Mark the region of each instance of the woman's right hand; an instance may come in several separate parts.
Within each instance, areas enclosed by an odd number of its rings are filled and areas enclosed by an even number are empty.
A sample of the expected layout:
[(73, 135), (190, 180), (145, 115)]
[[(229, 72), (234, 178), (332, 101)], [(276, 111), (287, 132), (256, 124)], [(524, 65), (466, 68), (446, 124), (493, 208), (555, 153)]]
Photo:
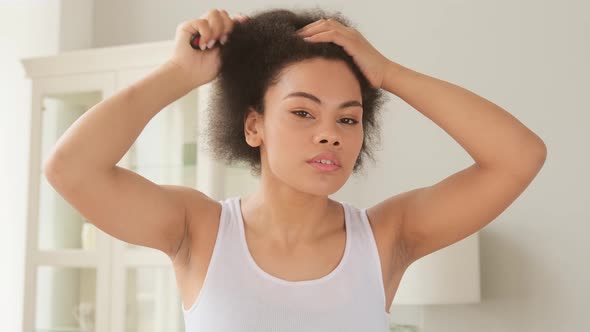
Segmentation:
[[(186, 73), (185, 77), (190, 85), (196, 88), (213, 80), (218, 74), (220, 67), (219, 47), (226, 43), (236, 22), (244, 22), (247, 18), (241, 15), (237, 15), (232, 19), (225, 10), (220, 10), (214, 9), (197, 19), (191, 20), (183, 22), (178, 25), (176, 30), (174, 50), (173, 54), (168, 61), (178, 66)], [(193, 49), (190, 44), (190, 40), (193, 34), (200, 33), (199, 49)]]

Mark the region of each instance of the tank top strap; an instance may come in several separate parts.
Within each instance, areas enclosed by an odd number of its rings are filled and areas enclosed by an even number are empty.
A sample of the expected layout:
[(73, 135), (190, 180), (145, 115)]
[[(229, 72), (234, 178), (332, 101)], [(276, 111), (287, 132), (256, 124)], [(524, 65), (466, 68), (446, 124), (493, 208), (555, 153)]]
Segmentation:
[(369, 270), (371, 277), (370, 279), (377, 281), (384, 307), (386, 302), (386, 297), (382, 271), (381, 261), (378, 249), (375, 235), (368, 219), (367, 208), (358, 208), (346, 202), (342, 202), (345, 207), (349, 210), (352, 238), (352, 240), (355, 246), (355, 256), (364, 260), (369, 257)]

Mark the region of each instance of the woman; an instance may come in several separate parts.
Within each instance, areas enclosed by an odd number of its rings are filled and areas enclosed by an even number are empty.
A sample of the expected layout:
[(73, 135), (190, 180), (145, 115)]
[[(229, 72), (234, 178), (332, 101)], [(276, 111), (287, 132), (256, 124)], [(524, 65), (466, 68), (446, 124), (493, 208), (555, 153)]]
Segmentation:
[[(404, 272), (413, 261), (476, 233), (507, 208), (526, 188), (544, 164), (546, 150), (542, 140), (502, 108), (460, 87), (414, 71), (384, 57), (341, 16), (318, 11), (269, 10), (249, 17), (230, 17), (225, 10), (212, 10), (200, 18), (182, 23), (177, 27), (174, 52), (169, 61), (137, 83), (94, 106), (66, 131), (43, 168), (49, 181), (78, 211), (102, 230), (123, 241), (159, 249), (172, 259), (182, 300), (186, 331), (387, 331), (388, 310)], [(195, 88), (215, 80), (207, 138), (214, 155), (231, 163), (245, 161), (260, 178), (260, 187), (247, 197), (232, 197), (217, 202), (191, 187), (159, 185), (116, 165), (152, 117), (168, 104)], [(448, 132), (473, 158), (476, 163), (438, 183), (390, 197), (369, 208), (362, 209), (328, 198), (342, 187), (352, 173), (361, 169), (365, 156), (370, 157), (378, 126), (375, 116), (384, 100), (384, 91), (396, 95)], [(192, 49), (189, 41), (198, 32), (200, 49)]]

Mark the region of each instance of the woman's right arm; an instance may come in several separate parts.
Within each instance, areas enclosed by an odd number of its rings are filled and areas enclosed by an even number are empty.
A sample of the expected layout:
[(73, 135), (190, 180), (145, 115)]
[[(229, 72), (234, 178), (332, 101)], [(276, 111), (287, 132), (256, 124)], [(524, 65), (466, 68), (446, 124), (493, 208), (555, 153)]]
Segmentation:
[(126, 242), (158, 249), (173, 257), (185, 235), (186, 223), (186, 209), (183, 197), (189, 194), (193, 189), (176, 186), (158, 185), (131, 171), (116, 165), (128, 150), (147, 124), (163, 107), (187, 93), (190, 89), (178, 79), (182, 74), (176, 65), (164, 64), (137, 83), (100, 102), (79, 117), (58, 140), (53, 151), (43, 165), (44, 174), (49, 182), (61, 196), (93, 224), (108, 234)]
[[(43, 170), (47, 179), (57, 192), (87, 219), (104, 232), (126, 242), (158, 249), (165, 253), (173, 260), (189, 234), (188, 211), (189, 203), (192, 211), (207, 213), (214, 201), (197, 190), (188, 187), (156, 184), (134, 172), (116, 165), (130, 148), (150, 120), (163, 108), (200, 85), (212, 79), (216, 74), (211, 68), (218, 64), (218, 49), (194, 50), (189, 45), (190, 34), (186, 27), (199, 25), (199, 31), (211, 38), (220, 38), (222, 34), (228, 33), (227, 19), (223, 17), (221, 12), (208, 12), (208, 18), (185, 22), (177, 28), (177, 48), (175, 55), (181, 50), (183, 57), (173, 57), (139, 81), (95, 105), (74, 122), (58, 140), (51, 154), (43, 163)], [(208, 66), (206, 71), (186, 70), (193, 62)], [(208, 31), (202, 27), (206, 23)]]

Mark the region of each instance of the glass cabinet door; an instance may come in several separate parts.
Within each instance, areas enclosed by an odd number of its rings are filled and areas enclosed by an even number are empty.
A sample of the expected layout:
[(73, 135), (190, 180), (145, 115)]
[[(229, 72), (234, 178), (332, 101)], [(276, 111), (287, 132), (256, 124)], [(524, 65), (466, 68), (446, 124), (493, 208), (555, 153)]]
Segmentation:
[(37, 293), (35, 299), (35, 331), (94, 331), (95, 323), (96, 287), (96, 269), (92, 268), (59, 267), (51, 266), (40, 266), (37, 271)]
[[(147, 331), (184, 331), (182, 303), (172, 264), (167, 256), (158, 250), (121, 241), (101, 231), (82, 216), (49, 184), (42, 170), (43, 163), (51, 154), (60, 138), (84, 113), (103, 100), (146, 76), (157, 67), (136, 68), (100, 73), (73, 74), (33, 78), (32, 93), (30, 162), (25, 293), (23, 316), (23, 331), (93, 331), (100, 332)], [(215, 163), (201, 151), (199, 115), (205, 103), (206, 86), (195, 89), (168, 105), (151, 119), (127, 152), (117, 164), (132, 171), (157, 184), (178, 185), (197, 188), (214, 198), (219, 198), (220, 194), (237, 193), (252, 186), (254, 182), (248, 182), (248, 170), (237, 168), (225, 170), (225, 165)]]
[[(37, 171), (40, 177), (38, 232), (38, 248), (42, 250), (57, 249), (77, 249), (94, 250), (96, 233), (93, 225), (86, 220), (57, 193), (42, 173), (41, 165)], [(42, 97), (40, 142), (41, 146), (41, 161), (45, 161), (53, 151), (57, 141), (72, 124), (89, 109), (103, 99), (102, 92), (98, 90), (67, 93), (46, 94)]]
[(71, 125), (87, 111), (113, 92), (114, 78), (113, 73), (55, 76), (35, 78), (32, 85), (31, 126), (29, 184), (29, 198), (28, 202), (25, 289), (23, 327), (25, 331), (104, 331), (109, 318), (108, 304), (110, 299), (108, 290), (110, 269), (108, 259), (110, 252), (108, 235), (98, 230), (73, 208), (48, 182), (42, 170), (43, 163), (53, 151), (58, 140)]
[(159, 332), (180, 332), (184, 331), (184, 321), (182, 311), (177, 309), (181, 301), (180, 296), (176, 288), (175, 276), (173, 270), (165, 267), (141, 267), (139, 268), (130, 268), (126, 269), (125, 328), (125, 332), (144, 332), (148, 331)]

